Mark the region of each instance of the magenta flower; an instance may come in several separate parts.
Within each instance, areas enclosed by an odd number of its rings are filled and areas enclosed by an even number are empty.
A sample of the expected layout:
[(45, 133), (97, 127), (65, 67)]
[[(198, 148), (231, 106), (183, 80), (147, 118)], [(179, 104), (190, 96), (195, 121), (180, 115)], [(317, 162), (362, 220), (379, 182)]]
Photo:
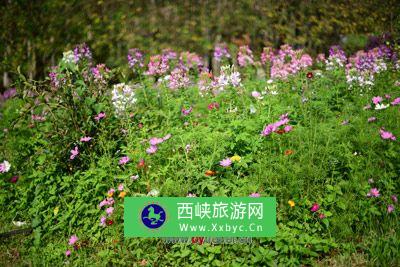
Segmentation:
[(82, 142), (88, 142), (93, 138), (89, 137), (85, 137), (87, 136), (83, 137), (79, 140)]
[(207, 110), (213, 110), (214, 109), (218, 110), (220, 106), (217, 102), (213, 102), (209, 104), (207, 108), (209, 109)]
[(69, 245), (73, 245), (74, 244), (78, 241), (78, 237), (76, 235), (72, 235), (69, 240)]
[(373, 122), (377, 120), (377, 118), (375, 117), (370, 117), (369, 119), (368, 117), (368, 122)]
[(123, 165), (127, 164), (130, 160), (131, 159), (127, 156), (122, 157), (119, 161), (119, 165)]
[(317, 212), (318, 211), (320, 207), (319, 205), (320, 204), (314, 203), (311, 208), (311, 210), (310, 208), (311, 212)]
[(254, 192), (250, 194), (249, 197), (253, 197), (256, 198), (260, 197), (260, 193), (259, 193)]
[(121, 191), (125, 190), (124, 189), (124, 185), (123, 184), (119, 184), (118, 186), (118, 190)]
[(380, 196), (379, 191), (377, 188), (374, 188), (370, 189), (369, 193), (367, 193), (367, 196), (370, 197), (378, 197)]
[(71, 255), (71, 251), (70, 250), (66, 250), (65, 254), (67, 258), (68, 257)]
[(97, 122), (106, 117), (106, 114), (104, 112), (100, 112), (99, 114), (94, 117)]
[(220, 165), (223, 167), (229, 167), (232, 163), (232, 162), (230, 158), (225, 158), (227, 159), (224, 159), (220, 161)]
[(395, 207), (391, 204), (389, 206), (388, 204), (387, 211), (388, 213), (392, 213), (394, 211)]
[(400, 97), (396, 98), (391, 102), (391, 105), (395, 106), (393, 105), (399, 105), (400, 103)]
[(381, 129), (380, 130), (380, 134), (382, 139), (386, 140), (387, 139), (394, 140), (392, 141), (396, 140), (396, 138), (391, 132), (387, 131), (386, 132), (383, 128)]
[(398, 199), (396, 195), (392, 195), (391, 198), (391, 200), (395, 203), (399, 202), (398, 201)]
[(71, 153), (70, 158), (72, 161), (79, 153), (78, 146), (75, 146), (75, 148), (69, 152)]
[(110, 216), (113, 214), (114, 210), (114, 208), (112, 207), (108, 207), (106, 210), (107, 215)]
[(192, 111), (192, 107), (188, 108), (189, 109), (182, 108), (181, 112), (183, 116), (188, 116)]
[(157, 146), (153, 145), (152, 145), (145, 151), (147, 152), (145, 153), (152, 154), (156, 153), (158, 149)]
[(372, 100), (372, 102), (376, 105), (382, 102), (383, 98), (379, 96), (375, 97), (373, 97)]
[(10, 180), (11, 183), (16, 183), (18, 181), (19, 177), (20, 176), (13, 176)]

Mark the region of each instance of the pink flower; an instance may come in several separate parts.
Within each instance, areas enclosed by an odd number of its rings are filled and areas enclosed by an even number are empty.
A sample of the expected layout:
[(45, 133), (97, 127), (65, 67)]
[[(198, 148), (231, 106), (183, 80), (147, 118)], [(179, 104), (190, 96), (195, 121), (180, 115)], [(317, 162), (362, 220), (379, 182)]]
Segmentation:
[(100, 220), (100, 225), (104, 227), (106, 226), (106, 217), (104, 216), (102, 216)]
[(250, 194), (249, 197), (253, 197), (256, 198), (260, 197), (260, 194), (255, 192), (254, 192)]
[(399, 202), (398, 201), (398, 199), (396, 195), (392, 195), (391, 198), (391, 200), (395, 203)]
[(383, 127), (381, 130), (380, 128), (380, 134), (382, 139), (386, 140), (387, 139), (394, 140), (392, 141), (396, 140), (396, 138), (391, 132), (385, 131), (384, 131)]
[(74, 244), (78, 241), (78, 237), (76, 235), (72, 235), (69, 240), (69, 245), (73, 245)]
[(100, 112), (99, 114), (94, 117), (97, 122), (106, 117), (106, 114), (104, 112)]
[(69, 152), (71, 153), (70, 158), (72, 161), (79, 153), (78, 146), (75, 146), (75, 148)]
[(164, 140), (165, 139), (161, 138), (153, 137), (155, 138), (151, 138), (149, 142), (151, 146), (155, 146), (162, 143)]
[(251, 96), (257, 99), (260, 99), (262, 97), (260, 92), (256, 91), (252, 91), (251, 95), (253, 95)]
[(365, 110), (371, 109), (371, 105), (369, 104), (365, 106), (362, 108)]
[(130, 178), (133, 180), (137, 180), (139, 177), (139, 175), (132, 175)]
[(320, 219), (324, 219), (326, 217), (325, 214), (321, 213), (319, 216)]
[(223, 167), (229, 167), (232, 163), (232, 162), (230, 158), (225, 158), (227, 159), (224, 159), (220, 161), (220, 165)]
[(127, 164), (130, 160), (131, 159), (127, 156), (122, 157), (119, 161), (119, 165), (123, 165)]
[(372, 188), (367, 195), (369, 197), (378, 197), (380, 196), (379, 191), (377, 188)]
[(193, 108), (191, 107), (187, 109), (183, 108), (182, 108), (181, 112), (183, 116), (187, 116), (191, 113)]
[(109, 197), (113, 196), (114, 192), (115, 194), (115, 189), (114, 188), (110, 188), (107, 193), (107, 194)]
[(379, 96), (375, 97), (373, 97), (372, 100), (372, 102), (376, 105), (382, 102), (383, 98)]
[(388, 99), (392, 98), (391, 97), (389, 94), (385, 94), (385, 98)]
[(71, 251), (70, 250), (66, 250), (65, 254), (67, 258), (68, 257), (71, 255)]
[(387, 211), (388, 213), (392, 213), (394, 211), (395, 207), (391, 204), (389, 206), (388, 204)]
[(187, 197), (197, 197), (196, 194), (190, 193), (189, 194), (188, 192)]
[(114, 210), (114, 208), (112, 207), (110, 207), (106, 209), (106, 212), (108, 216), (111, 216), (113, 214)]
[(171, 138), (172, 135), (170, 134), (168, 134), (162, 138), (163, 140), (164, 141), (165, 141)]
[(121, 191), (125, 190), (124, 189), (124, 185), (123, 184), (119, 184), (118, 186), (118, 190)]
[(342, 121), (341, 125), (348, 125), (349, 124), (349, 120), (346, 120)]
[(153, 145), (152, 145), (145, 151), (147, 152), (145, 153), (152, 154), (156, 153), (158, 149), (157, 146)]
[(368, 122), (373, 122), (377, 120), (377, 118), (375, 117), (370, 117), (369, 119), (368, 117)]
[(83, 137), (79, 140), (82, 142), (88, 142), (93, 138), (89, 137), (85, 137), (87, 136)]
[(399, 105), (400, 103), (400, 97), (396, 98), (391, 102), (391, 105), (395, 106), (393, 105)]
[(284, 127), (284, 131), (287, 133), (291, 131), (292, 131), (293, 127), (291, 125), (287, 125)]
[(13, 176), (10, 180), (11, 183), (16, 183), (18, 181), (19, 177), (20, 176)]
[(313, 212), (317, 212), (318, 211), (320, 207), (319, 205), (320, 204), (314, 203), (311, 208), (310, 210)]

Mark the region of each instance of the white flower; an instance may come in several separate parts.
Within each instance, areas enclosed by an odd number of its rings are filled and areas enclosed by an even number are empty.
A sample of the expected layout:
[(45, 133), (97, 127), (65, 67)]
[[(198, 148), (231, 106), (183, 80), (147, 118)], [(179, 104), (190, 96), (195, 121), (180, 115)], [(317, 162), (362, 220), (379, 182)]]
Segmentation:
[(278, 95), (278, 92), (276, 91), (271, 91), (270, 93), (273, 95)]
[(250, 107), (250, 114), (252, 114), (256, 113), (257, 110), (256, 109), (252, 104)]
[(5, 173), (9, 171), (11, 167), (11, 165), (8, 161), (4, 160), (6, 161), (2, 161), (4, 162), (0, 164), (0, 173)]
[(152, 189), (147, 195), (147, 196), (151, 196), (155, 197), (159, 195), (159, 191), (155, 189)]
[(269, 84), (272, 84), (274, 82), (272, 81), (274, 80), (271, 79), (267, 80), (268, 85)]
[(123, 83), (120, 83), (113, 86), (112, 95), (112, 101), (117, 114), (117, 115), (121, 115), (125, 113), (127, 109), (131, 109), (136, 102), (137, 100), (135, 97), (135, 93), (131, 87)]
[(62, 60), (64, 63), (73, 64), (75, 63), (74, 59), (74, 55), (73, 51), (69, 50), (70, 51), (63, 52), (63, 56)]
[(385, 109), (389, 107), (389, 104), (386, 104), (386, 105), (382, 103), (383, 104), (380, 103), (375, 106), (375, 110), (380, 110)]
[(15, 226), (20, 227), (27, 224), (25, 223), (27, 222), (16, 221), (12, 221), (12, 222)]

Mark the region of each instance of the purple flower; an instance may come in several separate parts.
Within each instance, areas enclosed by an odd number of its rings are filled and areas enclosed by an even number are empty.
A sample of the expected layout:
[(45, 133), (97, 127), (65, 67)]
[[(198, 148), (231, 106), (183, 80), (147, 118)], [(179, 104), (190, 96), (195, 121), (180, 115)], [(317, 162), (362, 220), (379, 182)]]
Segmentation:
[(220, 161), (220, 165), (223, 167), (229, 167), (232, 163), (232, 162), (230, 158), (225, 158), (227, 159), (224, 159)]
[(320, 207), (318, 203), (314, 203), (311, 208), (311, 210), (310, 208), (311, 212), (317, 212), (318, 211)]
[(79, 140), (82, 142), (88, 142), (93, 138), (89, 137), (85, 137), (87, 136), (83, 137)]
[(394, 211), (395, 207), (391, 204), (389, 206), (388, 204), (387, 211), (388, 213), (392, 213)]
[(183, 116), (188, 116), (192, 111), (192, 106), (188, 109), (182, 108), (181, 112)]
[(69, 245), (73, 245), (74, 244), (78, 241), (78, 237), (76, 235), (72, 235), (69, 240)]
[(144, 61), (144, 57), (143, 52), (136, 48), (132, 48), (134, 49), (129, 49), (127, 57), (128, 63), (130, 68), (133, 69), (136, 67), (140, 67), (141, 68), (144, 66), (143, 61)]
[(156, 153), (158, 149), (157, 146), (153, 145), (152, 145), (145, 151), (147, 152), (145, 153), (152, 154)]
[(164, 140), (165, 139), (161, 138), (153, 137), (155, 138), (151, 138), (149, 142), (151, 146), (155, 146), (162, 143)]
[(148, 64), (148, 71), (145, 72), (146, 75), (162, 75), (166, 73), (169, 69), (169, 61), (167, 56), (163, 55), (155, 55), (150, 57), (150, 60)]
[(396, 195), (392, 195), (391, 198), (391, 200), (395, 203), (399, 202), (398, 201), (398, 199)]
[(253, 55), (251, 50), (250, 50), (249, 46), (245, 45), (240, 47), (237, 55), (237, 60), (240, 67), (244, 67), (248, 65), (253, 65), (254, 63)]
[(71, 155), (70, 154), (70, 159), (73, 160), (79, 153), (78, 146), (75, 146), (73, 150), (70, 151)]
[(231, 57), (228, 50), (227, 46), (224, 44), (217, 44), (215, 47), (214, 52), (214, 56), (215, 60), (219, 62), (224, 58), (229, 58)]
[(127, 156), (123, 156), (125, 157), (120, 158), (119, 163), (119, 165), (123, 165), (127, 164), (130, 160), (131, 159)]
[(367, 194), (368, 197), (378, 197), (380, 196), (379, 191), (377, 188), (372, 188)]

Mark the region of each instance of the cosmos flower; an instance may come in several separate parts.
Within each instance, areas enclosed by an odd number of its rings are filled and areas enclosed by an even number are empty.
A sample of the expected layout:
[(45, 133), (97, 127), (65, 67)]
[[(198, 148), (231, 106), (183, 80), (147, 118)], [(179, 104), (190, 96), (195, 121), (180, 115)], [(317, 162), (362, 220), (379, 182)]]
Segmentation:
[(321, 213), (319, 216), (320, 219), (324, 219), (326, 217), (325, 214)]
[(157, 152), (158, 148), (157, 146), (153, 145), (151, 145), (147, 150), (146, 148), (146, 153), (151, 154), (153, 154)]
[(382, 102), (383, 98), (381, 96), (377, 96), (372, 98), (372, 102), (376, 105)]
[(386, 131), (382, 128), (381, 130), (380, 128), (380, 134), (382, 139), (386, 140), (387, 139), (394, 140), (392, 141), (396, 140), (396, 137), (393, 135), (394, 134), (388, 131)]
[(389, 206), (388, 204), (387, 211), (388, 213), (392, 213), (394, 211), (395, 207), (391, 204)]
[(121, 191), (125, 190), (124, 189), (124, 185), (123, 184), (119, 184), (118, 186), (118, 190)]
[(72, 235), (69, 240), (69, 245), (73, 245), (78, 241), (78, 237), (76, 235)]
[(230, 158), (225, 158), (227, 159), (224, 159), (220, 161), (220, 165), (223, 167), (229, 167), (232, 163), (232, 162)]
[(114, 208), (112, 207), (108, 207), (106, 210), (107, 215), (110, 216), (113, 214), (114, 210)]
[(120, 158), (119, 163), (119, 165), (123, 165), (127, 164), (130, 160), (131, 159), (127, 156), (122, 156), (124, 157)]
[(393, 105), (399, 105), (400, 103), (400, 97), (396, 98), (391, 102), (391, 105), (395, 106)]
[(133, 180), (137, 180), (139, 177), (139, 175), (132, 175), (130, 178)]
[(79, 153), (78, 146), (75, 146), (73, 150), (70, 151), (71, 155), (70, 154), (70, 159), (73, 160)]
[(82, 142), (88, 142), (93, 138), (89, 137), (85, 136), (86, 137), (83, 137), (79, 140)]
[(98, 122), (102, 119), (106, 117), (106, 114), (103, 112), (101, 112), (94, 117), (97, 122)]
[(380, 195), (379, 190), (376, 188), (372, 188), (367, 194), (368, 197), (379, 197)]
[(319, 205), (320, 204), (314, 203), (311, 208), (311, 210), (310, 208), (311, 212), (317, 212), (318, 211), (320, 207)]
[(0, 165), (0, 173), (5, 173), (9, 171), (11, 167), (11, 164), (9, 162), (5, 160), (6, 161), (3, 161)]

